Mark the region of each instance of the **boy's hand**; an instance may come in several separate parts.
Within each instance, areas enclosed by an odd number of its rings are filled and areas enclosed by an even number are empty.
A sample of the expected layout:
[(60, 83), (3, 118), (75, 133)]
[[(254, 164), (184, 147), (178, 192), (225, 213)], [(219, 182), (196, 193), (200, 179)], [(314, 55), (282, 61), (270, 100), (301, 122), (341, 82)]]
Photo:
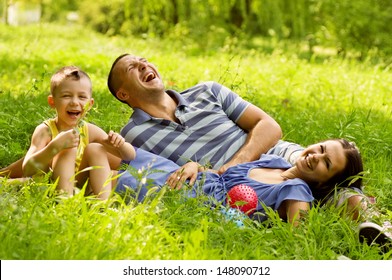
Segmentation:
[(60, 150), (77, 147), (79, 144), (79, 134), (75, 129), (71, 129), (69, 130), (60, 132), (52, 141), (55, 143), (55, 147)]
[(113, 131), (109, 131), (108, 136), (108, 140), (107, 138), (108, 143), (110, 143), (113, 147), (118, 148), (119, 148), (125, 143), (125, 139), (119, 134)]

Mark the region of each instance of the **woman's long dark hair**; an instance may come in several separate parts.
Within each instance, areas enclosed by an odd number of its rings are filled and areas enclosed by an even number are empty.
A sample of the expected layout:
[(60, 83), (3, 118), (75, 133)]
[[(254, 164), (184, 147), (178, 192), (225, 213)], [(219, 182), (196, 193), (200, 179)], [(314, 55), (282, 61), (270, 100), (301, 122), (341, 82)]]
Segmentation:
[(362, 158), (358, 149), (354, 144), (344, 139), (332, 139), (337, 141), (342, 144), (347, 161), (345, 168), (341, 172), (337, 174), (328, 181), (321, 186), (319, 186), (316, 188), (312, 188), (313, 195), (318, 202), (324, 203), (330, 196), (334, 194), (335, 188), (355, 188), (362, 189), (362, 181), (361, 174), (363, 171), (363, 165)]

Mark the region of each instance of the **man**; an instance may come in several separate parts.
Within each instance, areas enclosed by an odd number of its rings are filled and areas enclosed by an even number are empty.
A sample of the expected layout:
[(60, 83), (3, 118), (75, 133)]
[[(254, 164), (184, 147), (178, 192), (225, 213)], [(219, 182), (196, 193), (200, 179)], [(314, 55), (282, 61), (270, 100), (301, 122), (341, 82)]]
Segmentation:
[(134, 111), (127, 125), (123, 127), (121, 133), (124, 138), (133, 145), (172, 160), (179, 165), (184, 165), (188, 160), (196, 161), (203, 165), (207, 164), (222, 173), (229, 167), (239, 163), (255, 160), (275, 145), (282, 135), (281, 128), (275, 120), (259, 108), (242, 99), (238, 95), (221, 85), (213, 82), (203, 83), (195, 86), (180, 93), (170, 90), (165, 91), (164, 85), (156, 67), (143, 58), (128, 54), (124, 54), (117, 58), (113, 64), (108, 79), (108, 86), (111, 92), (118, 100), (129, 105)]

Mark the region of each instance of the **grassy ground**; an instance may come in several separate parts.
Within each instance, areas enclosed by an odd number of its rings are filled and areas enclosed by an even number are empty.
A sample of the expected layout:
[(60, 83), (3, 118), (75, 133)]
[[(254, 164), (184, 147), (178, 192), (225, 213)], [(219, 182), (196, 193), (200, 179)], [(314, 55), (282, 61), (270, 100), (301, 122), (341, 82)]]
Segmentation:
[[(224, 84), (269, 113), (282, 125), (286, 139), (306, 145), (329, 137), (344, 137), (356, 142), (363, 156), (367, 173), (365, 177), (366, 193), (376, 197), (385, 217), (392, 219), (392, 172), (389, 168), (392, 161), (392, 105), (389, 98), (392, 87), (392, 75), (387, 65), (363, 63), (319, 55), (306, 60), (294, 51), (283, 51), (278, 47), (267, 52), (264, 48), (243, 49), (232, 40), (217, 50), (197, 51), (187, 41), (143, 40), (132, 38), (108, 38), (77, 26), (40, 25), (15, 28), (0, 25), (0, 109), (0, 166), (4, 166), (19, 158), (26, 152), (34, 126), (54, 114), (46, 103), (50, 75), (61, 66), (75, 64), (88, 72), (93, 80), (95, 107), (87, 118), (106, 130), (112, 129), (119, 131), (130, 116), (130, 109), (113, 98), (106, 87), (106, 78), (112, 62), (120, 54), (128, 52), (143, 56), (158, 66), (167, 87), (182, 90), (201, 81), (214, 80)], [(369, 247), (358, 242), (356, 223), (340, 217), (337, 210), (313, 208), (301, 227), (295, 229), (275, 217), (269, 225), (259, 224), (246, 220), (246, 228), (239, 229), (233, 222), (225, 220), (219, 211), (209, 209), (204, 198), (188, 199), (180, 192), (163, 192), (157, 197), (151, 197), (148, 203), (138, 204), (134, 202), (127, 204), (118, 196), (104, 203), (79, 195), (71, 199), (63, 200), (52, 196), (53, 186), (44, 179), (38, 182), (15, 185), (0, 181), (0, 259), (235, 259), (287, 259), (313, 260), (336, 259), (343, 255), (352, 259), (392, 259), (392, 252), (382, 253), (377, 246)]]

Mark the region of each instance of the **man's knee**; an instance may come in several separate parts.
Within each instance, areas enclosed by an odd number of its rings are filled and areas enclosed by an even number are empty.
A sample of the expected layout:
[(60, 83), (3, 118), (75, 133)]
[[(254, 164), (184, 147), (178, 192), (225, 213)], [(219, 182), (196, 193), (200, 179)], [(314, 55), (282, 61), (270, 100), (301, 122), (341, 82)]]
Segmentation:
[(367, 209), (368, 202), (368, 198), (359, 190), (344, 189), (339, 191), (333, 196), (328, 200), (327, 204), (335, 207), (336, 208), (341, 209), (343, 215), (348, 216), (355, 220), (361, 217), (361, 212)]
[(347, 213), (352, 216), (353, 219), (356, 220), (360, 217), (361, 211), (366, 210), (367, 208), (368, 201), (366, 196), (361, 194), (356, 194), (358, 195), (353, 195), (347, 198)]

